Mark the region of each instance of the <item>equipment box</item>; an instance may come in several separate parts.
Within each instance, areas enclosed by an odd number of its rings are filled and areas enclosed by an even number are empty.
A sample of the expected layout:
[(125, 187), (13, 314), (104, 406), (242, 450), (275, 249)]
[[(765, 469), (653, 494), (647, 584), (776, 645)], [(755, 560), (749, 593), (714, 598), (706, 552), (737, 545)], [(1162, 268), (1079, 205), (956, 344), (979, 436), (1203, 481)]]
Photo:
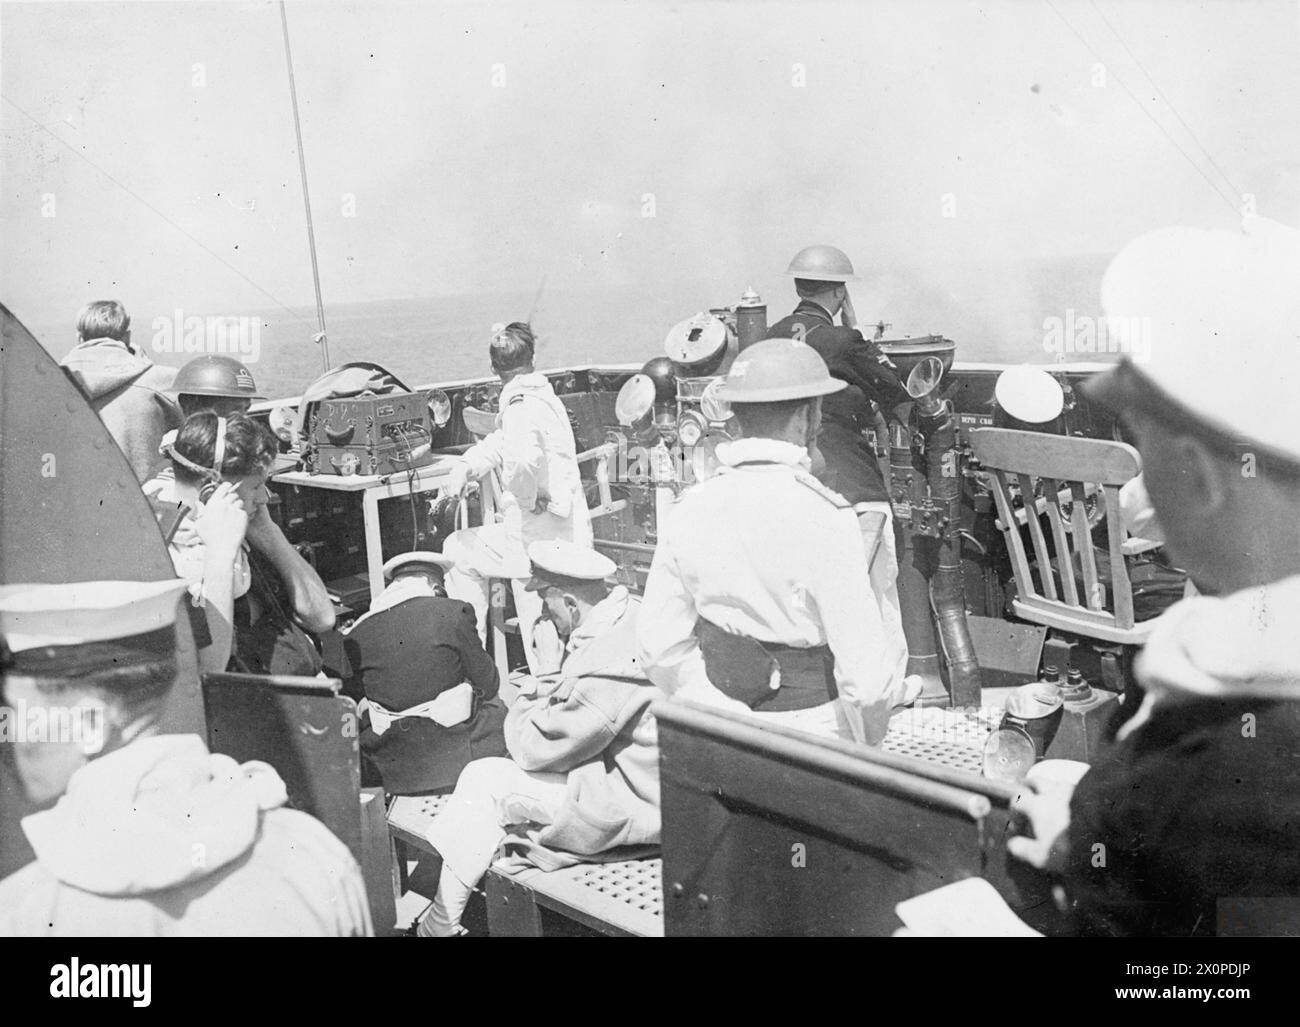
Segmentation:
[(427, 407), (427, 397), (422, 393), (391, 393), (351, 398), (330, 398), (321, 401), (310, 413), (309, 440), (313, 446), (378, 446), (404, 432), (430, 434), (431, 424)]
[(422, 443), (414, 443), (414, 448), (396, 440), (391, 440), (376, 447), (362, 446), (322, 446), (313, 448), (307, 458), (306, 468), (312, 474), (365, 475), (384, 475), (403, 472), (429, 464), (433, 458), (426, 436)]
[(309, 471), (318, 474), (363, 475), (390, 474), (409, 470), (431, 462), (432, 431), (426, 396), (422, 393), (391, 393), (343, 399), (333, 398), (321, 401), (310, 414), (305, 462)]

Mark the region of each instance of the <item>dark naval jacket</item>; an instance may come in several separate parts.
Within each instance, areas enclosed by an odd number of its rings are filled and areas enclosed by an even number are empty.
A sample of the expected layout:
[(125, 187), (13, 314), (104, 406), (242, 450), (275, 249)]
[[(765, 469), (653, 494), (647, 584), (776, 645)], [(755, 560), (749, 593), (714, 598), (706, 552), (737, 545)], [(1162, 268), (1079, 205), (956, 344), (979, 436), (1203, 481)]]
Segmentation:
[(502, 729), (506, 712), (498, 696), (499, 674), (477, 635), (475, 614), (469, 603), (430, 595), (411, 598), (360, 619), (344, 638), (343, 646), (353, 684), (370, 700), (395, 713), (434, 699), (441, 693), (467, 680), (475, 691), (474, 710), (468, 721), (448, 728), (422, 717), (396, 719), (382, 735), (376, 734), (365, 717), (359, 746), (381, 775), (385, 790), (391, 794), (414, 794), (451, 789), (465, 765), (473, 759), (507, 755)]
[(874, 343), (866, 339), (857, 329), (836, 325), (828, 312), (814, 301), (802, 300), (792, 314), (768, 328), (768, 338), (801, 338), (822, 356), (832, 376), (848, 383), (849, 388), (823, 398), (823, 421), (817, 445), (826, 461), (826, 470), (820, 475), (822, 482), (852, 503), (890, 500), (876, 456), (862, 432), (874, 426), (873, 402), (887, 409), (910, 400), (902, 383)]
[[(1071, 800), (1069, 860), (1065, 878), (1074, 933), (1091, 936), (1215, 936), (1219, 917), (1235, 915), (1221, 900), (1300, 896), (1300, 782), (1295, 753), (1300, 752), (1300, 702), (1242, 700), (1192, 700), (1156, 711), (1143, 729), (1117, 745), (1082, 778)], [(1247, 929), (1249, 935), (1272, 932)]]
[(1299, 576), (1225, 596), (1187, 598), (1164, 614), (1153, 629), (1135, 668), (1145, 694), (1138, 712), (1119, 729), (1119, 741), (1095, 762), (1073, 792), (1064, 881), (1077, 934), (1113, 936), (1211, 936), (1228, 932), (1252, 936), (1280, 934), (1300, 892), (1300, 652), (1295, 643), (1295, 625), (1300, 618)]

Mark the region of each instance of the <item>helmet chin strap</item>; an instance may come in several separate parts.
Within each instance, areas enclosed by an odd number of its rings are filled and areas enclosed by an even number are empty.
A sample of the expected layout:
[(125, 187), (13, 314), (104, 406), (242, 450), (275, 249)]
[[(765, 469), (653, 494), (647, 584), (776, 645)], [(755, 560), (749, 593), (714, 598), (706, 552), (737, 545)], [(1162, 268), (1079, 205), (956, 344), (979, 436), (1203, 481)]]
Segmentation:
[(216, 437), (214, 445), (214, 452), (212, 470), (220, 480), (225, 453), (226, 443), (226, 419), (218, 415), (216, 425)]
[(217, 420), (212, 464), (209, 468), (201, 465), (177, 451), (175, 439), (166, 445), (165, 449), (169, 457), (193, 473), (218, 484), (223, 480), (222, 467), (224, 462), (226, 446), (226, 419), (218, 415)]

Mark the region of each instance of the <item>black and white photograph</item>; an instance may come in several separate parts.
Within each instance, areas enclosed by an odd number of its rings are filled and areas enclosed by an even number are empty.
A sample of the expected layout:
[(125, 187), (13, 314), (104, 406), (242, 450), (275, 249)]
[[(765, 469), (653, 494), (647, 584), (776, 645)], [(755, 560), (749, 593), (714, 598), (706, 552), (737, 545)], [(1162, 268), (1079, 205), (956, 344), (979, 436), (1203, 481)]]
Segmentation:
[[(150, 1006), (169, 938), (870, 938), (884, 965), (984, 964), (1011, 996), (1032, 967), (1073, 966), (1085, 938), (1098, 1002), (1168, 999), (1213, 1006), (1260, 997), (1260, 940), (1300, 936), (1300, 10), (1297, 0), (115, 0), (0, 3), (0, 938), (41, 939), (35, 994)], [(403, 944), (395, 956), (416, 975), (446, 957)], [(145, 943), (120, 961), (66, 939)], [(312, 958), (366, 962), (366, 948), (327, 947)], [(241, 949), (256, 976), (272, 951)]]

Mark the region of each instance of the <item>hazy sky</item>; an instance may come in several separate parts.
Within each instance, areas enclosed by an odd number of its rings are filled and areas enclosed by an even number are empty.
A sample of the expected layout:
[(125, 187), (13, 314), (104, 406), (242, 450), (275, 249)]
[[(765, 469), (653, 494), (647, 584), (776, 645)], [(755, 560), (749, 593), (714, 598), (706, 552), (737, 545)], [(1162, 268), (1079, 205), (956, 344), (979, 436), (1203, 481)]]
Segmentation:
[[(976, 309), (983, 332), (1020, 331), (1043, 317), (1040, 286), (1015, 268), (1068, 269), (1116, 250), (1138, 232), (1167, 223), (1233, 224), (1241, 192), (1253, 194), (1260, 213), (1295, 225), (1300, 214), (1300, 12), (1288, 2), (914, 0), (874, 3), (290, 3), (288, 7), (326, 305), (398, 297), (532, 292), (546, 275), (549, 316), (573, 314), (585, 289), (680, 299), (681, 314), (733, 300), (751, 281), (771, 298), (775, 316), (789, 303), (784, 264), (799, 246), (822, 240), (847, 248), (866, 275), (857, 305), (864, 315), (883, 309), (907, 330), (944, 329), (924, 319)], [(3, 176), (2, 300), (32, 324), (69, 323), (84, 300), (116, 294), (140, 316), (167, 309), (230, 313), (313, 302), (278, 9), (272, 2), (157, 3), (0, 4)], [(250, 284), (172, 226), (186, 231), (257, 285)]]

